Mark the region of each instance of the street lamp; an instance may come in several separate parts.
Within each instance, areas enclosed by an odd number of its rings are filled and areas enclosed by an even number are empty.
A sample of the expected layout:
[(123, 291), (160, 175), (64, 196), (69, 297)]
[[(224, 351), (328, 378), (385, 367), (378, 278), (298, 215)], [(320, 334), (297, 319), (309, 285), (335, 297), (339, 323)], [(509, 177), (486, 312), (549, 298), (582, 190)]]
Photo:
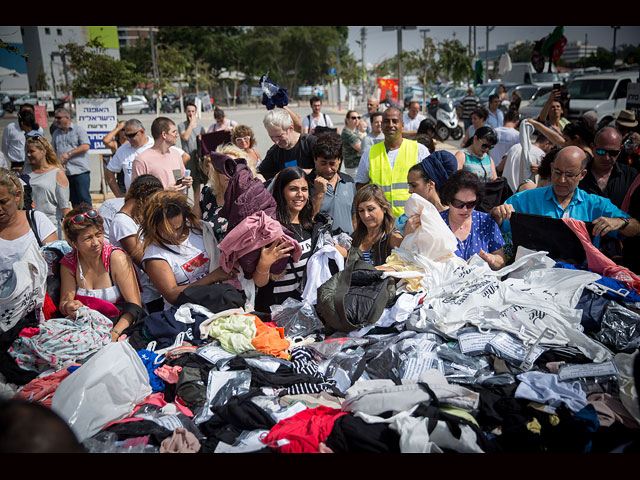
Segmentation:
[[(382, 31), (397, 31), (397, 44), (398, 66), (398, 92), (399, 98), (402, 94), (402, 99), (404, 95), (403, 89), (402, 66), (401, 56), (402, 51), (402, 30), (415, 30), (418, 26), (382, 26)], [(397, 100), (400, 102), (400, 98)]]

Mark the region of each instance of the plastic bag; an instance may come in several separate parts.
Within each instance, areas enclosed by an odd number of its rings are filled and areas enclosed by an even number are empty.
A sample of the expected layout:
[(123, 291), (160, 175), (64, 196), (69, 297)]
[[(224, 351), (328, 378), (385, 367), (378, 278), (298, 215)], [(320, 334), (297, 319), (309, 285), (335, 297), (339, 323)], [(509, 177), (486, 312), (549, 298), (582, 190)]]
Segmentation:
[(110, 343), (99, 351), (84, 364), (61, 382), (54, 395), (51, 408), (65, 419), (81, 442), (95, 434), (110, 422), (124, 418), (133, 413), (133, 409), (152, 393), (147, 370), (133, 347), (127, 341)]
[(602, 318), (600, 331), (594, 334), (594, 338), (616, 352), (622, 352), (631, 353), (635, 351), (640, 344), (640, 315), (614, 302), (610, 302), (604, 313)]
[(35, 242), (30, 242), (20, 260), (12, 264), (12, 270), (1, 271), (0, 306), (0, 332), (8, 331), (30, 312), (37, 308), (42, 308), (45, 299), (48, 264), (42, 256)]
[(195, 424), (200, 424), (211, 418), (212, 414), (211, 409), (224, 405), (230, 399), (235, 396), (239, 396), (249, 392), (251, 381), (251, 373), (249, 370), (229, 371), (222, 371), (210, 370), (207, 386), (207, 400), (205, 406), (198, 412), (194, 418)]
[(274, 305), (270, 307), (271, 311), (271, 319), (276, 325), (284, 329), (284, 333), (287, 338), (303, 337), (322, 332), (324, 328), (323, 324), (313, 307), (307, 303), (296, 300), (292, 298), (288, 298), (280, 305)]

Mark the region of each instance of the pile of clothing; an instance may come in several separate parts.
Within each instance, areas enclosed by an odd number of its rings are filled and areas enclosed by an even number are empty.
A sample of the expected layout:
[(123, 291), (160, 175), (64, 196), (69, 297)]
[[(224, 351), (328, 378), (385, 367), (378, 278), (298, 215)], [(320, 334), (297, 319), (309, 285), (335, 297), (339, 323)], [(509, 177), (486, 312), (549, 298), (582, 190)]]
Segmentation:
[[(78, 332), (58, 318), (18, 337), (9, 353), (36, 377), (16, 388), (16, 397), (47, 405), (65, 419), (88, 452), (229, 453), (594, 453), (639, 451), (640, 411), (636, 384), (640, 366), (640, 293), (633, 277), (609, 277), (581, 265), (560, 264), (542, 251), (519, 248), (513, 262), (496, 272), (477, 256), (466, 262), (451, 254), (454, 244), (426, 206), (424, 223), (431, 230), (413, 233), (391, 255), (379, 276), (393, 279), (395, 290), (354, 287), (334, 299), (333, 311), (340, 312), (346, 297), (351, 307), (371, 304), (348, 296), (394, 292), (382, 311), (365, 325), (329, 333), (318, 302), (327, 302), (326, 296), (314, 295), (276, 305), (267, 313), (248, 311), (243, 293), (223, 284), (212, 289), (187, 292), (175, 309), (145, 317), (136, 333), (103, 345), (101, 334), (109, 322), (86, 310), (76, 319)], [(337, 273), (328, 271), (328, 261), (311, 262), (315, 278), (332, 278), (347, 271), (348, 258)], [(66, 330), (83, 347), (74, 353), (63, 348), (58, 331)], [(327, 243), (313, 255), (327, 256)]]

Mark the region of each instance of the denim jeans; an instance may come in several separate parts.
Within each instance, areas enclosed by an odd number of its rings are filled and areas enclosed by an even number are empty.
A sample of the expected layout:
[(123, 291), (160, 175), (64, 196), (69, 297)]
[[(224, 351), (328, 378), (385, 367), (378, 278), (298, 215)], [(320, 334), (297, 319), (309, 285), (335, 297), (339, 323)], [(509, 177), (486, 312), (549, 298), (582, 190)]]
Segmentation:
[(90, 193), (90, 171), (75, 175), (68, 175), (70, 194), (70, 200), (73, 207), (75, 207), (84, 202), (85, 202), (92, 206), (92, 201)]

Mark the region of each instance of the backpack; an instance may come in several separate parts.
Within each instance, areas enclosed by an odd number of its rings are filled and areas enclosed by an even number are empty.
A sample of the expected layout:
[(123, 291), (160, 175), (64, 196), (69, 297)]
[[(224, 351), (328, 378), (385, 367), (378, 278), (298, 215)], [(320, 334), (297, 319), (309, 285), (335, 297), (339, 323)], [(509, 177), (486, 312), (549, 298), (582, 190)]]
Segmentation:
[(382, 278), (383, 273), (364, 260), (362, 253), (357, 247), (352, 247), (349, 251), (344, 269), (334, 275), (318, 289), (316, 310), (319, 316), (325, 324), (325, 333), (329, 334), (335, 331), (347, 333), (376, 323), (381, 316), (384, 309), (392, 305), (395, 300), (396, 290), (395, 282), (392, 277)]

